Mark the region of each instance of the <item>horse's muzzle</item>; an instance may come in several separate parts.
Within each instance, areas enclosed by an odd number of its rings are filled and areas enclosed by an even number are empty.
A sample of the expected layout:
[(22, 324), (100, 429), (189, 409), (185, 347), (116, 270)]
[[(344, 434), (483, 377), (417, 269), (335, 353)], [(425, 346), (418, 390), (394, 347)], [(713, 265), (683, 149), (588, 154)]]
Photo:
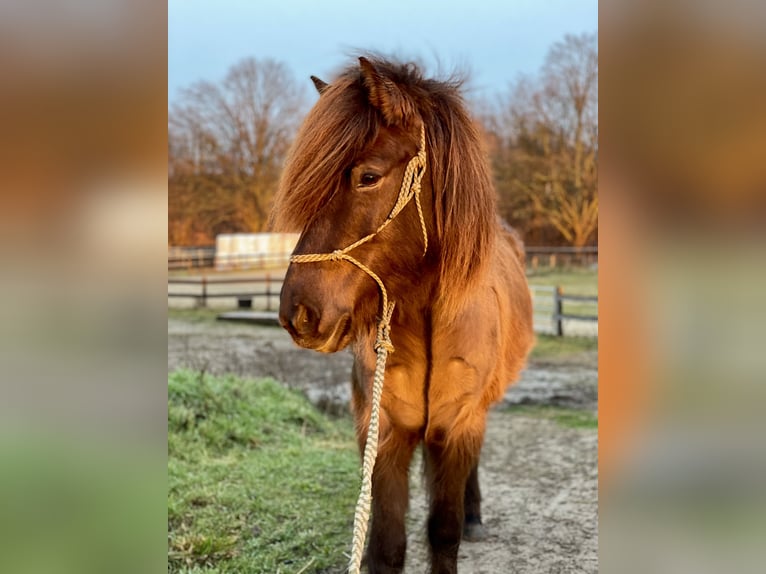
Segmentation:
[(300, 346), (322, 352), (332, 353), (342, 349), (350, 342), (351, 322), (351, 317), (349, 313), (340, 314), (337, 318), (333, 317), (323, 317), (320, 311), (315, 307), (307, 303), (297, 303), (292, 305), (280, 305), (279, 319), (281, 324), (290, 334), (295, 342)]

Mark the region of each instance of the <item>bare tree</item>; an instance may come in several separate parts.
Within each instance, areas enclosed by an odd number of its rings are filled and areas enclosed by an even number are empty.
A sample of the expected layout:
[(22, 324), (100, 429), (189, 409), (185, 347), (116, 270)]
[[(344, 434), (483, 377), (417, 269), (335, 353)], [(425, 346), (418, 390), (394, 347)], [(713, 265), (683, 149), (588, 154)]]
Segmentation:
[(194, 241), (200, 234), (211, 240), (219, 232), (260, 231), (266, 222), (270, 204), (286, 153), (305, 109), (305, 91), (298, 86), (283, 64), (272, 60), (257, 60), (249, 57), (232, 67), (221, 83), (199, 82), (184, 91), (169, 112), (169, 189), (171, 206), (169, 233), (178, 232), (178, 237), (169, 238), (175, 242), (185, 239)]
[(582, 246), (592, 239), (598, 227), (597, 167), (598, 161), (598, 105), (597, 94), (598, 74), (597, 41), (595, 33), (567, 37), (552, 46), (538, 77), (519, 79), (503, 99), (497, 111), (484, 122), (497, 141), (492, 154), (501, 207), (511, 222), (525, 221), (527, 227), (550, 226), (567, 242), (575, 246)]

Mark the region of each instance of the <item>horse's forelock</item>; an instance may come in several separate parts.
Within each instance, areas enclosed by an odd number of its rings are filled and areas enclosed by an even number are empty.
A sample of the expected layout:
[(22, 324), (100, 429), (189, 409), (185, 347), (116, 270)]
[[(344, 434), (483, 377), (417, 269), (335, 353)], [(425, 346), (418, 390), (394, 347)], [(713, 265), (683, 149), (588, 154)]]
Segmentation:
[(341, 78), (325, 89), (317, 103), (307, 116), (297, 134), (287, 158), (274, 202), (272, 213), (272, 228), (276, 231), (303, 231), (316, 214), (331, 198), (336, 191), (345, 172), (370, 139), (375, 137), (376, 127), (374, 111), (365, 105), (359, 82), (355, 82), (347, 78)]
[[(486, 154), (479, 134), (461, 95), (462, 78), (457, 74), (444, 80), (426, 79), (418, 65), (411, 63), (396, 63), (376, 55), (367, 56), (376, 73), (385, 81), (394, 84), (406, 100), (413, 103), (416, 111), (426, 128), (428, 162), (433, 188), (436, 231), (441, 249), (440, 274), (440, 301), (450, 315), (456, 314), (461, 302), (484, 274), (498, 233), (496, 210), (496, 196)], [(346, 72), (348, 76), (360, 77), (360, 70), (352, 65)]]

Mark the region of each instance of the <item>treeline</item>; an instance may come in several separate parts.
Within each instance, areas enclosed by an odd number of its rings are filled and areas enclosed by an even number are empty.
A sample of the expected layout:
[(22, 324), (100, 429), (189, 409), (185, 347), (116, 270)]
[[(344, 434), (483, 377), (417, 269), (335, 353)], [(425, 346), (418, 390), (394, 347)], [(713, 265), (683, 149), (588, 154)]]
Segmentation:
[[(169, 111), (168, 149), (169, 207), (168, 241), (170, 245), (211, 245), (219, 233), (264, 231), (283, 161), (300, 122), (311, 104), (305, 82), (297, 82), (288, 69), (279, 62), (249, 58), (232, 67), (221, 83), (199, 82), (182, 92)], [(495, 179), (501, 215), (521, 232), (528, 245), (587, 245), (596, 242), (598, 225), (598, 71), (597, 40), (595, 34), (567, 36), (552, 46), (539, 73), (518, 79), (493, 101), (473, 102), (475, 114), (485, 137)]]
[(168, 235), (169, 245), (191, 245), (212, 244), (219, 233), (262, 231), (267, 221), (270, 205), (287, 151), (301, 119), (307, 110), (306, 91), (301, 88), (283, 64), (273, 61), (248, 58), (232, 67), (221, 83), (199, 82), (182, 92), (179, 99), (169, 110), (168, 148)]

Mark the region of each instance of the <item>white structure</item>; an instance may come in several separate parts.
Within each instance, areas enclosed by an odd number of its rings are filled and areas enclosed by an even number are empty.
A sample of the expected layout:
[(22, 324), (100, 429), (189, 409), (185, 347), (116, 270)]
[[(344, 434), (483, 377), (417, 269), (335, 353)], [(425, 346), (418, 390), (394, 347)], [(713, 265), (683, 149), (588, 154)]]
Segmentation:
[(291, 233), (262, 233), (242, 234), (220, 234), (216, 238), (215, 266), (217, 270), (243, 269), (287, 265), (289, 257), (298, 241), (299, 234)]

